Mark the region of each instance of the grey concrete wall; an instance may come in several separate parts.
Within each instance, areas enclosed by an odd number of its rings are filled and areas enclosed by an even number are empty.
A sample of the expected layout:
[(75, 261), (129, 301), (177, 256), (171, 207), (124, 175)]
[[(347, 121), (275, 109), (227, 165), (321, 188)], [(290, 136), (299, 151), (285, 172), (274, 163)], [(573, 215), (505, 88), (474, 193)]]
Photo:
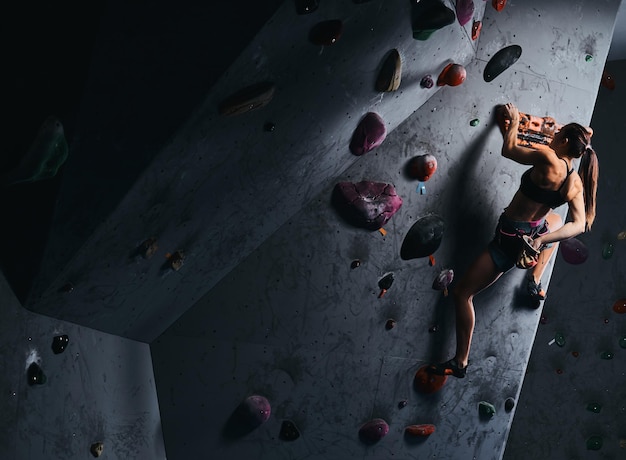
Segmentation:
[[(614, 91), (601, 86), (592, 120), (594, 131), (593, 144), (598, 153), (600, 164), (597, 219), (591, 232), (578, 237), (589, 248), (589, 257), (583, 265), (572, 265), (559, 258), (553, 271), (549, 294), (542, 312), (545, 322), (539, 326), (521, 395), (521, 403), (516, 413), (504, 459), (508, 460), (533, 458), (542, 459), (617, 459), (626, 457), (626, 447), (620, 447), (620, 440), (626, 443), (626, 350), (619, 346), (620, 338), (626, 336), (626, 317), (612, 311), (613, 303), (626, 297), (626, 241), (616, 239), (618, 234), (626, 229), (626, 215), (623, 204), (626, 194), (623, 180), (626, 164), (622, 151), (624, 124), (621, 116), (626, 99), (626, 61), (608, 62), (606, 68), (616, 83)], [(601, 436), (604, 444), (599, 452), (587, 451), (586, 442), (591, 436)], [(567, 341), (562, 348), (550, 343), (557, 333), (562, 333)], [(614, 244), (614, 253), (608, 260), (602, 257), (605, 243)], [(587, 405), (595, 402), (602, 406), (600, 413), (589, 412)], [(613, 352), (613, 360), (602, 360), (600, 354), (606, 351)]]
[[(571, 2), (569, 8), (543, 2), (510, 3), (501, 14), (487, 7), (476, 59), (467, 66), (468, 79), (461, 87), (445, 87), (392, 132), (383, 145), (346, 169), (229, 273), (152, 345), (168, 457), (178, 459), (210, 449), (217, 458), (271, 458), (328, 459), (396, 457), (400, 458), (501, 459), (514, 412), (505, 412), (504, 403), (509, 396), (517, 400), (541, 313), (531, 308), (523, 293), (523, 271), (514, 271), (477, 298), (477, 325), (469, 375), (465, 380), (451, 379), (439, 393), (424, 397), (411, 387), (415, 371), (429, 361), (447, 359), (453, 353), (454, 318), (451, 300), (430, 287), (440, 268), (453, 268), (459, 276), (490, 238), (499, 213), (513, 195), (524, 167), (500, 157), (501, 139), (491, 119), (494, 106), (512, 100), (529, 113), (554, 115), (559, 121), (590, 121), (618, 3)], [(345, 225), (329, 204), (333, 184), (343, 180), (373, 180), (393, 183), (405, 202), (386, 227), (386, 236)], [(446, 233), (432, 268), (425, 259), (402, 261), (398, 253), (407, 231), (417, 219), (430, 213), (438, 213), (447, 221)], [(234, 440), (224, 436), (224, 428), (237, 405), (250, 394), (262, 394), (272, 402), (272, 417), (256, 431)], [(409, 158), (428, 152), (438, 157), (439, 170), (426, 185), (426, 195), (416, 193), (416, 184), (400, 173)], [(482, 71), (491, 55), (512, 42), (523, 46), (522, 59), (492, 83), (483, 82)], [(375, 446), (365, 446), (358, 438), (359, 426), (377, 416), (390, 423), (390, 433)], [(426, 441), (415, 444), (402, 435), (405, 425), (434, 422), (438, 430)], [(302, 432), (301, 438), (289, 444), (277, 437), (283, 420), (293, 420)], [(385, 297), (378, 299), (377, 280), (390, 271), (397, 279)], [(494, 403), (498, 414), (489, 421), (479, 419), (478, 403), (483, 400)], [(388, 332), (385, 327), (386, 318), (396, 318), (397, 326)], [(352, 259), (362, 260), (360, 268), (350, 269)], [(478, 127), (469, 126), (474, 117), (482, 120)], [(400, 400), (408, 400), (408, 406), (399, 409)]]
[[(90, 447), (95, 442), (104, 442), (104, 458), (120, 460), (165, 459), (165, 453), (159, 410), (149, 346), (29, 312), (22, 308), (3, 276), (0, 276), (0, 369), (0, 457), (4, 460), (83, 459), (91, 458)], [(42, 385), (28, 385), (27, 368), (32, 361), (39, 362), (48, 381)], [(69, 335), (69, 343), (63, 353), (55, 354), (51, 348), (53, 337), (64, 334)]]

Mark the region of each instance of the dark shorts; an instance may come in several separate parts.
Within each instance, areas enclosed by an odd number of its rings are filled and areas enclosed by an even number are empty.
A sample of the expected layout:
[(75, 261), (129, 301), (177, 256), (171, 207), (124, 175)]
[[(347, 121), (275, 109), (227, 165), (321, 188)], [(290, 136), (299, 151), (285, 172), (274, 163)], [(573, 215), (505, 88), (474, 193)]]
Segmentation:
[(521, 236), (527, 235), (532, 238), (549, 233), (548, 222), (544, 219), (533, 222), (520, 222), (511, 220), (502, 213), (495, 231), (494, 238), (488, 245), (488, 250), (494, 263), (498, 270), (505, 272), (514, 267), (519, 254), (523, 248), (523, 244)]

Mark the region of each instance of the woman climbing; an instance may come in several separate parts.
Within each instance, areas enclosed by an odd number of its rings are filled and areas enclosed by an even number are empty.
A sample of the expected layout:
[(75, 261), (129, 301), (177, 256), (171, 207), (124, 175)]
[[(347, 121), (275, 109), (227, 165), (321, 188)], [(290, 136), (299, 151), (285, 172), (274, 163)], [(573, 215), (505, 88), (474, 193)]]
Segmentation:
[[(456, 356), (445, 363), (430, 365), (429, 370), (436, 374), (465, 378), (475, 319), (473, 297), (492, 284), (504, 273), (516, 265), (531, 267), (527, 279), (529, 294), (537, 302), (546, 298), (540, 280), (548, 262), (559, 241), (573, 237), (591, 228), (595, 215), (598, 168), (597, 156), (590, 143), (592, 131), (577, 123), (571, 123), (564, 126), (556, 133), (549, 145), (533, 149), (518, 145), (517, 138), (520, 116), (516, 107), (510, 103), (499, 107), (503, 139), (502, 156), (522, 164), (532, 166), (522, 175), (520, 187), (500, 217), (494, 238), (473, 263), (453, 291), (456, 317)], [(571, 221), (563, 224), (560, 216), (551, 211), (565, 203), (569, 206)], [(524, 249), (527, 255), (525, 264), (517, 261)], [(573, 160), (580, 158), (578, 173), (573, 168)]]

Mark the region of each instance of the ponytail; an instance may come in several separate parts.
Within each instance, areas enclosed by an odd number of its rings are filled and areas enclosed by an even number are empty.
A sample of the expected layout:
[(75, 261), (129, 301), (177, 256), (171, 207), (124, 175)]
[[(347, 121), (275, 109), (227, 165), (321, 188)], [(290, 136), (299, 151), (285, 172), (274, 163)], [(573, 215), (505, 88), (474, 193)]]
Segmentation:
[(586, 231), (590, 230), (595, 218), (596, 212), (596, 198), (598, 175), (599, 171), (597, 155), (589, 143), (581, 157), (579, 168), (579, 175), (582, 181), (583, 187), (585, 207), (585, 217), (586, 223), (585, 227)]

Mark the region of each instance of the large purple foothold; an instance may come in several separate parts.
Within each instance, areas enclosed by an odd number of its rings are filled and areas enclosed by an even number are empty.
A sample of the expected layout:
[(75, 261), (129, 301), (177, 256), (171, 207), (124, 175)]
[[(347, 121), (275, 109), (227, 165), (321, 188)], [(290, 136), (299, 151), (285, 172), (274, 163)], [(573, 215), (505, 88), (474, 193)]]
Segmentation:
[(581, 264), (587, 260), (589, 254), (588, 249), (585, 244), (576, 238), (568, 238), (570, 239), (563, 240), (559, 243), (560, 249), (561, 254), (563, 258), (567, 263), (576, 265)]
[(444, 234), (444, 222), (442, 218), (437, 215), (433, 214), (421, 218), (416, 221), (410, 229), (403, 242), (401, 249), (401, 258), (405, 260), (430, 256), (439, 248)]
[(346, 182), (341, 182), (336, 185), (333, 192), (333, 202), (338, 210), (348, 222), (359, 227), (363, 227), (370, 230), (377, 230), (384, 226), (402, 205), (402, 198), (397, 195), (395, 188), (391, 184), (368, 181), (363, 181), (358, 183)]
[(258, 395), (253, 395), (246, 398), (239, 407), (239, 413), (242, 422), (246, 424), (251, 428), (255, 428), (261, 425), (268, 420), (271, 414), (271, 407), (269, 402), (265, 397)]
[(366, 423), (360, 428), (359, 433), (361, 440), (367, 443), (373, 443), (377, 442), (385, 436), (389, 431), (389, 427), (386, 421), (379, 418), (375, 418)]
[(385, 123), (379, 115), (373, 112), (369, 112), (361, 119), (354, 132), (349, 147), (351, 152), (355, 155), (360, 156), (372, 150), (382, 144), (387, 134)]
[(473, 0), (457, 0), (456, 5), (456, 13), (458, 21), (462, 27), (469, 22), (469, 20), (473, 18), (474, 10), (474, 4)]

